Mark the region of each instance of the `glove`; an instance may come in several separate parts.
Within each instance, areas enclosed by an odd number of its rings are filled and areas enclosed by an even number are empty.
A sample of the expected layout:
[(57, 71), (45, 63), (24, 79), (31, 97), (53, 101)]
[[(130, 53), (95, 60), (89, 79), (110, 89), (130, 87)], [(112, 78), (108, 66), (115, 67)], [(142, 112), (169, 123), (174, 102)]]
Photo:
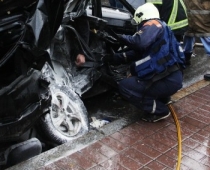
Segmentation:
[(118, 65), (123, 63), (124, 61), (123, 62), (121, 56), (120, 58), (118, 53), (115, 53), (113, 54), (109, 55), (111, 54), (106, 55), (103, 57), (101, 58), (103, 59), (101, 59), (103, 63), (109, 63), (113, 65)]
[(125, 42), (122, 34), (117, 34), (117, 39), (120, 44), (125, 45), (126, 45), (126, 42)]
[(102, 60), (103, 63), (111, 63), (115, 60), (113, 60), (113, 55), (108, 54), (108, 55), (103, 56), (101, 60)]
[(123, 41), (122, 34), (118, 34), (113, 31), (112, 29), (108, 28), (105, 30), (113, 37), (118, 41), (123, 44), (124, 44)]
[(117, 39), (120, 40), (122, 39), (122, 34), (115, 34), (117, 35)]
[(123, 42), (122, 34), (116, 34), (114, 35), (113, 33), (113, 37), (118, 41), (121, 43)]

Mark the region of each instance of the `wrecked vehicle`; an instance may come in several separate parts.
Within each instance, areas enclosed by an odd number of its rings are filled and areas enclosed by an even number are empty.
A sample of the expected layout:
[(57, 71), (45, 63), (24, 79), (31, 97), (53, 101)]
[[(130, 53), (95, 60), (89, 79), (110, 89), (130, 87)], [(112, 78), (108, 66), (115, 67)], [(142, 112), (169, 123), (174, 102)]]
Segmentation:
[(64, 1), (38, 0), (28, 0), (12, 1), (1, 1), (0, 9), (1, 9), (0, 15), (1, 19), (0, 30), (1, 43), (0, 48), (1, 52), (0, 63), (0, 73), (1, 77), (0, 88), (0, 140), (1, 146), (0, 151), (0, 162), (1, 168), (13, 165), (21, 161), (41, 153), (42, 145), (40, 141), (31, 134), (40, 117), (51, 112), (51, 100), (52, 96), (48, 87), (50, 83), (43, 79), (41, 71), (46, 62), (51, 63), (47, 49), (59, 26), (63, 18)]
[[(127, 75), (127, 66), (113, 66), (105, 64), (101, 60), (104, 55), (111, 54), (125, 47), (113, 37), (114, 31), (117, 33), (132, 33), (136, 28), (130, 24), (131, 14), (126, 10), (121, 10), (120, 17), (122, 13), (127, 17), (121, 18), (113, 18), (103, 15), (101, 1), (77, 0), (22, 0), (18, 1), (12, 0), (10, 1), (2, 1), (0, 14), (1, 20), (0, 30), (1, 44), (0, 72), (1, 76), (0, 89), (0, 102), (1, 106), (0, 115), (0, 142), (2, 147), (0, 151), (0, 166), (11, 166), (38, 154), (50, 148), (78, 138), (88, 132), (89, 128), (88, 113), (82, 100), (105, 92), (110, 89), (116, 86), (118, 81)], [(72, 24), (76, 18), (90, 22), (90, 40), (89, 44), (85, 43), (80, 35)], [(76, 53), (75, 49), (79, 49), (83, 51), (86, 56), (86, 62), (82, 67), (78, 68), (75, 64)], [(111, 12), (118, 12), (120, 11), (104, 5), (103, 9), (107, 9)], [(126, 0), (121, 1), (126, 5)], [(20, 154), (25, 156), (19, 157)]]

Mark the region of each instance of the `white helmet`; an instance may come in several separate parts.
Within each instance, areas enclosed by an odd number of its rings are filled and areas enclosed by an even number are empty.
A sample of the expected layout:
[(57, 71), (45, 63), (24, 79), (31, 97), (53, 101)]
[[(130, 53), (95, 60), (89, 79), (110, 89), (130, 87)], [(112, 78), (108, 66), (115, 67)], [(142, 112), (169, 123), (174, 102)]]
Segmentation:
[(160, 18), (158, 9), (151, 3), (146, 3), (142, 5), (137, 8), (135, 12), (134, 16), (131, 22), (133, 25), (137, 25), (141, 23), (142, 21), (150, 19), (158, 19)]

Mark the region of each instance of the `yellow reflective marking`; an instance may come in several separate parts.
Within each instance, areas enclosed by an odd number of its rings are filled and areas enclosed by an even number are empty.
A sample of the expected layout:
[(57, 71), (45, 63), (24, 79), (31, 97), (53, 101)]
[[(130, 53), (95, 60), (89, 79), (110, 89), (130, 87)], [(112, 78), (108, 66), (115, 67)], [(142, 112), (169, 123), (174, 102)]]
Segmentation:
[(174, 0), (173, 8), (168, 22), (169, 25), (174, 23), (176, 19), (177, 15), (178, 7), (178, 0)]
[(150, 3), (162, 5), (163, 1), (162, 3), (162, 0), (147, 0), (147, 2), (152, 2)]
[(188, 20), (186, 19), (181, 21), (180, 21), (169, 25), (169, 26), (171, 29), (172, 30), (178, 29), (188, 25)]

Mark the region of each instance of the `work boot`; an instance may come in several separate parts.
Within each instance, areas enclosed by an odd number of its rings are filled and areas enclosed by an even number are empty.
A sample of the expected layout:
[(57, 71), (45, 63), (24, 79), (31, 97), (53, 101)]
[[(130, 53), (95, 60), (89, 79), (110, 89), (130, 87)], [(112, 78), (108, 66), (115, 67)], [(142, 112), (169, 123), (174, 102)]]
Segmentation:
[(171, 97), (169, 96), (170, 97), (161, 98), (157, 99), (166, 105), (168, 105), (172, 103)]
[(185, 62), (186, 66), (192, 65), (191, 64), (191, 59), (192, 53), (184, 53), (185, 57)]
[(171, 113), (169, 112), (165, 114), (158, 114), (144, 113), (142, 117), (141, 118), (142, 120), (148, 122), (152, 123), (157, 122), (161, 120), (165, 119), (170, 116)]
[(205, 74), (204, 76), (204, 80), (209, 81), (210, 81), (210, 74)]

